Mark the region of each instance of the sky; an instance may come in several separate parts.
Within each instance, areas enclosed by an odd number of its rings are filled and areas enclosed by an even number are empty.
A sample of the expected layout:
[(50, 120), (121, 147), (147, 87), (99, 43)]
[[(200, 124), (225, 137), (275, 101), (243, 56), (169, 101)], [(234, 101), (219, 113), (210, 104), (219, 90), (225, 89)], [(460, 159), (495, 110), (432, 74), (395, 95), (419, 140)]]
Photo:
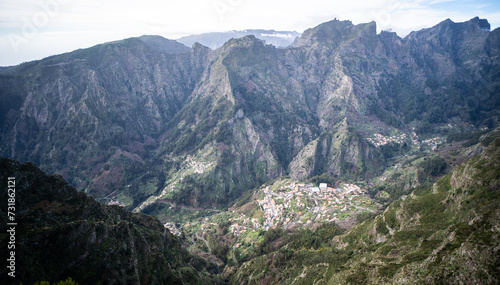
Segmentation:
[(333, 19), (350, 20), (355, 24), (376, 21), (378, 31), (390, 29), (402, 37), (412, 31), (433, 26), (448, 18), (456, 22), (463, 22), (477, 16), (490, 22), (492, 30), (500, 26), (500, 0), (360, 0), (356, 1), (334, 0), (207, 0), (23, 0), (0, 0), (0, 66), (14, 65), (102, 43), (146, 34), (151, 35), (160, 35), (170, 39), (175, 39), (185, 35), (233, 30), (256, 29), (268, 29), (303, 32), (304, 30)]

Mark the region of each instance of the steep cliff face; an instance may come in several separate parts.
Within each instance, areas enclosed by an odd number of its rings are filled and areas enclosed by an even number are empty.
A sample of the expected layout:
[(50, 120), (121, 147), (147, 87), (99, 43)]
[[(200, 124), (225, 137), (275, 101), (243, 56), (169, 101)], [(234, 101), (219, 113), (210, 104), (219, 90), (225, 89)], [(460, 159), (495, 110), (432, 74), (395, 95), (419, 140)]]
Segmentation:
[[(498, 34), (500, 30), (490, 31), (487, 21), (474, 18), (467, 22), (457, 23), (447, 20), (431, 28), (412, 33), (402, 40), (401, 47), (397, 55), (397, 73), (379, 81), (378, 92), (385, 106), (393, 106), (402, 114), (403, 124), (418, 119), (420, 131), (432, 131), (427, 128), (430, 124), (456, 120), (467, 122), (473, 121), (488, 124), (485, 120), (498, 115), (498, 71), (498, 56), (494, 42), (498, 41)], [(426, 102), (422, 104), (415, 104), (415, 102)]]
[[(54, 282), (70, 277), (82, 284), (184, 284), (217, 283), (215, 276), (216, 264), (208, 264), (199, 258), (191, 255), (182, 247), (178, 239), (168, 232), (156, 218), (142, 214), (133, 214), (117, 206), (106, 206), (97, 202), (91, 197), (73, 188), (59, 175), (46, 175), (31, 163), (21, 164), (15, 161), (0, 158), (0, 177), (3, 184), (8, 185), (7, 181), (14, 181), (15, 191), (15, 210), (9, 209), (15, 216), (15, 257), (15, 279), (7, 275), (7, 265), (0, 268), (2, 284), (23, 283), (33, 284), (36, 280)], [(8, 227), (7, 202), (0, 206), (2, 233), (0, 237), (2, 245), (6, 245), (10, 238), (7, 231)], [(2, 246), (0, 253), (4, 256), (9, 256), (7, 246)], [(8, 201), (7, 191), (2, 191), (2, 201)]]
[(131, 208), (142, 209), (156, 199), (172, 199), (179, 203), (221, 205), (237, 198), (245, 190), (282, 175), (303, 179), (323, 174), (351, 179), (369, 179), (382, 171), (386, 158), (383, 151), (367, 140), (376, 134), (434, 134), (450, 124), (460, 130), (498, 126), (499, 105), (499, 62), (500, 30), (489, 31), (487, 21), (476, 18), (464, 23), (442, 22), (434, 27), (412, 33), (403, 40), (393, 33), (376, 33), (375, 23), (355, 25), (348, 21), (331, 21), (308, 30), (289, 48), (277, 49), (251, 36), (230, 40), (215, 52), (196, 43), (191, 49), (160, 37), (146, 36), (97, 46), (3, 70), (0, 78), (1, 118), (0, 149), (3, 156), (33, 161), (45, 170), (64, 174), (73, 185), (97, 197), (118, 199)]
[(159, 37), (142, 37), (104, 44), (95, 47), (45, 59), (16, 67), (14, 72), (2, 78), (2, 122), (2, 154), (25, 161), (30, 160), (48, 171), (57, 172), (69, 178), (72, 184), (99, 197), (107, 195), (117, 189), (122, 189), (131, 181), (130, 177), (146, 169), (151, 150), (158, 146), (158, 134), (163, 126), (181, 109), (197, 83), (207, 64), (209, 50), (201, 45), (190, 49), (176, 42)]

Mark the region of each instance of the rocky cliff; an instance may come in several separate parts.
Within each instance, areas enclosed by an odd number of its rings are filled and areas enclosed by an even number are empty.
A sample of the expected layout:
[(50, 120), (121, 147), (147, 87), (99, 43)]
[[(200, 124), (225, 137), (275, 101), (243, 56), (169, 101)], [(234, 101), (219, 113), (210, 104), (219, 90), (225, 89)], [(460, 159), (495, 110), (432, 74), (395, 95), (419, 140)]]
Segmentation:
[(389, 154), (369, 141), (374, 135), (417, 134), (422, 136), (497, 127), (500, 101), (498, 96), (500, 29), (490, 31), (488, 21), (475, 18), (459, 24), (447, 20), (433, 27), (412, 33), (403, 39), (389, 32), (376, 33), (375, 23), (355, 25), (348, 21), (331, 21), (308, 30), (288, 48), (278, 49), (252, 36), (231, 40), (215, 51), (197, 44), (190, 48), (159, 37), (145, 36), (106, 44), (4, 69), (0, 77), (1, 123), (0, 154), (23, 161), (32, 161), (47, 171), (60, 173), (69, 179), (70, 183), (104, 201), (116, 200), (139, 212), (157, 199), (167, 199), (186, 204), (211, 206), (224, 205), (240, 196), (242, 192), (284, 174), (301, 180), (320, 174), (347, 179), (369, 179), (381, 173)]

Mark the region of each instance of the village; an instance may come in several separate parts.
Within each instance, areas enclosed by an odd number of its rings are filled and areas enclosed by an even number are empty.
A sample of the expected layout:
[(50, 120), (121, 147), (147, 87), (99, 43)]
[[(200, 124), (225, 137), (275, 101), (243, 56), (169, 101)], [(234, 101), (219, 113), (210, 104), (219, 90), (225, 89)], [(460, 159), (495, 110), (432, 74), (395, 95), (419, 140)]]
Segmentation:
[[(261, 226), (265, 230), (279, 226), (286, 228), (298, 226), (304, 227), (317, 221), (326, 222), (333, 222), (346, 217), (345, 213), (356, 210), (374, 211), (371, 209), (359, 207), (350, 202), (354, 199), (367, 193), (355, 184), (344, 184), (339, 188), (328, 187), (326, 183), (320, 183), (318, 187), (308, 184), (292, 183), (279, 187), (275, 192), (269, 186), (264, 189), (265, 196), (264, 199), (258, 200), (265, 217), (264, 222)], [(364, 203), (371, 202), (366, 199), (361, 199)]]
[[(402, 144), (406, 140), (407, 136), (406, 134), (390, 136), (384, 136), (380, 134), (376, 133), (373, 138), (367, 138), (368, 141), (377, 147), (379, 147), (387, 144), (391, 142), (396, 142), (394, 143)], [(416, 141), (412, 135), (412, 140), (414, 144)]]
[(402, 144), (407, 141), (414, 145), (419, 146), (425, 144), (430, 145), (434, 151), (437, 147), (437, 145), (442, 143), (446, 140), (442, 137), (436, 137), (423, 140), (420, 139), (414, 130), (409, 136), (403, 133), (404, 134), (389, 136), (384, 136), (378, 133), (374, 134), (374, 138), (367, 138), (368, 141), (378, 148), (378, 147), (392, 143)]
[[(320, 183), (317, 187), (312, 184), (298, 183), (287, 179), (282, 182), (259, 190), (256, 199), (251, 203), (255, 205), (254, 211), (247, 212), (237, 209), (203, 218), (197, 222), (190, 222), (183, 225), (184, 230), (198, 232), (203, 235), (216, 232), (220, 223), (229, 222), (228, 231), (236, 236), (246, 235), (279, 227), (286, 229), (299, 228), (306, 228), (318, 223), (334, 222), (345, 219), (359, 212), (373, 212), (380, 206), (366, 195), (366, 191), (354, 184), (344, 183), (337, 188), (330, 187), (325, 183)], [(172, 233), (179, 234), (179, 228), (170, 223), (165, 225)]]
[(109, 205), (115, 205), (123, 207), (127, 206), (126, 205), (126, 204), (116, 199), (111, 199), (111, 201), (106, 204)]

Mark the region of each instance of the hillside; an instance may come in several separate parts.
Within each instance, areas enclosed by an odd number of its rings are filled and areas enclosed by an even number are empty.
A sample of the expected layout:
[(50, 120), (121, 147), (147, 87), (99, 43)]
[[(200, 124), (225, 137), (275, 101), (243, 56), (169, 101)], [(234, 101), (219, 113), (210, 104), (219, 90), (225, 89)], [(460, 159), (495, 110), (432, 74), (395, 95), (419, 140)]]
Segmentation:
[[(484, 152), (486, 146), (500, 136), (500, 127), (493, 131), (449, 137), (438, 144), (432, 144), (437, 140), (421, 143), (419, 152), (395, 156), (391, 160), (393, 165), (389, 167), (379, 176), (369, 181), (342, 181), (323, 175), (314, 177), (307, 182), (299, 181), (287, 176), (278, 178), (248, 192), (226, 210), (207, 209), (177, 205), (165, 200), (159, 200), (143, 210), (146, 213), (158, 217), (171, 232), (180, 237), (188, 250), (218, 264), (230, 276), (238, 266), (264, 254), (279, 250), (275, 242), (298, 243), (318, 247), (330, 238), (379, 213), (401, 198), (410, 195), (414, 190), (429, 187), (446, 173), (450, 173), (458, 165)], [(382, 144), (384, 140), (380, 139), (376, 144)]]
[[(185, 225), (184, 233), (192, 232), (191, 236), (174, 237), (155, 217), (127, 212), (122, 207), (102, 205), (87, 195), (74, 189), (58, 175), (47, 175), (30, 163), (23, 164), (3, 158), (0, 165), (2, 181), (15, 181), (15, 234), (16, 280), (30, 284), (36, 281), (46, 280), (54, 282), (70, 277), (81, 284), (135, 283), (148, 284), (314, 284), (496, 284), (499, 276), (498, 245), (500, 238), (498, 230), (500, 189), (500, 138), (496, 138), (480, 155), (461, 164), (431, 186), (418, 188), (391, 203), (382, 212), (357, 217), (364, 220), (349, 229), (343, 229), (331, 221), (327, 211), (322, 211), (319, 216), (304, 214), (289, 225), (279, 218), (281, 214), (273, 213), (274, 225), (265, 217), (263, 226), (250, 231), (245, 218), (254, 215), (262, 208), (266, 215), (266, 202), (276, 198), (276, 205), (280, 205), (280, 199), (294, 192), (283, 191), (291, 185), (288, 178), (277, 180), (248, 198), (240, 201), (228, 211), (213, 214), (196, 225)], [(344, 184), (338, 188), (309, 193), (302, 200), (305, 207), (330, 201), (321, 191), (339, 191), (351, 196), (345, 206), (361, 212), (371, 212), (369, 202), (356, 203), (358, 197), (363, 197), (361, 189), (349, 184)], [(9, 237), (7, 207), (7, 203), (0, 208), (2, 220), (1, 244), (6, 244)], [(8, 284), (13, 280), (7, 276), (8, 266), (3, 266), (2, 282)], [(185, 245), (188, 239), (192, 250), (199, 257), (187, 252)], [(301, 208), (293, 199), (290, 213)], [(308, 185), (298, 186), (308, 193)], [(0, 253), (8, 257), (4, 246)], [(8, 201), (6, 190), (2, 200)], [(313, 224), (304, 221), (315, 218)], [(252, 206), (257, 201), (261, 208)]]
[[(445, 21), (402, 38), (391, 32), (376, 33), (375, 22), (355, 25), (349, 21), (329, 21), (305, 31), (287, 48), (277, 48), (252, 35), (230, 39), (214, 50), (197, 43), (189, 47), (172, 40), (150, 35), (107, 43), (0, 70), (0, 156), (0, 172), (4, 185), (15, 185), (15, 210), (9, 190), (2, 193), (0, 240), (5, 244), (13, 238), (9, 227), (15, 226), (16, 282), (57, 281), (70, 277), (82, 284), (134, 283), (151, 284), (364, 284), (499, 284), (498, 222), (500, 131), (500, 29), (491, 30), (488, 21), (477, 17), (462, 23)], [(3, 283), (9, 267), (0, 268)], [(1, 254), (12, 255), (4, 245)]]
[[(314, 232), (305, 232), (298, 234), (291, 232), (276, 231), (272, 234), (267, 233), (261, 243), (264, 248), (263, 254), (245, 262), (235, 269), (225, 271), (233, 284), (409, 284), (495, 284), (499, 282), (499, 244), (500, 238), (498, 230), (500, 212), (498, 208), (500, 193), (500, 139), (495, 139), (483, 154), (460, 165), (451, 173), (446, 175), (430, 187), (416, 189), (409, 194), (394, 202), (381, 213), (370, 218), (344, 233), (333, 225), (324, 226)], [(271, 246), (271, 250), (265, 250), (266, 244)]]
[[(97, 202), (91, 197), (73, 188), (59, 175), (47, 175), (31, 163), (21, 164), (12, 160), (0, 158), (0, 177), (3, 185), (14, 185), (15, 192), (2, 190), (0, 212), (1, 216), (0, 253), (3, 258), (0, 279), (2, 284), (33, 284), (37, 281), (56, 282), (70, 277), (80, 284), (201, 284), (216, 284), (222, 282), (216, 275), (217, 269), (215, 264), (207, 263), (199, 257), (188, 253), (181, 245), (179, 239), (166, 230), (158, 220), (153, 217), (142, 214), (133, 214), (118, 206), (106, 206)], [(7, 257), (14, 251), (14, 269), (15, 278), (8, 276)], [(14, 239), (8, 230), (14, 229)], [(7, 248), (8, 241), (15, 246)], [(16, 200), (8, 208), (11, 199)], [(7, 223), (15, 221), (14, 226)], [(7, 210), (15, 215), (7, 214)], [(14, 193), (14, 198), (9, 193)]]
[(126, 39), (40, 60), (3, 70), (0, 79), (0, 154), (8, 158), (33, 162), (46, 172), (62, 174), (73, 185), (103, 202), (124, 205), (130, 210), (142, 211), (159, 200), (195, 207), (224, 208), (251, 189), (284, 175), (302, 181), (321, 175), (343, 180), (370, 181), (392, 166), (394, 155), (419, 152), (420, 142), (444, 139), (449, 135), (491, 130), (498, 126), (499, 98), (499, 65), (500, 28), (490, 32), (488, 21), (475, 18), (461, 24), (446, 20), (433, 27), (414, 32), (404, 38), (385, 32), (378, 34), (374, 23), (355, 25), (348, 21), (331, 21), (307, 30), (288, 48), (278, 49), (252, 36), (231, 39), (215, 51), (196, 43), (191, 49), (174, 41), (152, 36)]

